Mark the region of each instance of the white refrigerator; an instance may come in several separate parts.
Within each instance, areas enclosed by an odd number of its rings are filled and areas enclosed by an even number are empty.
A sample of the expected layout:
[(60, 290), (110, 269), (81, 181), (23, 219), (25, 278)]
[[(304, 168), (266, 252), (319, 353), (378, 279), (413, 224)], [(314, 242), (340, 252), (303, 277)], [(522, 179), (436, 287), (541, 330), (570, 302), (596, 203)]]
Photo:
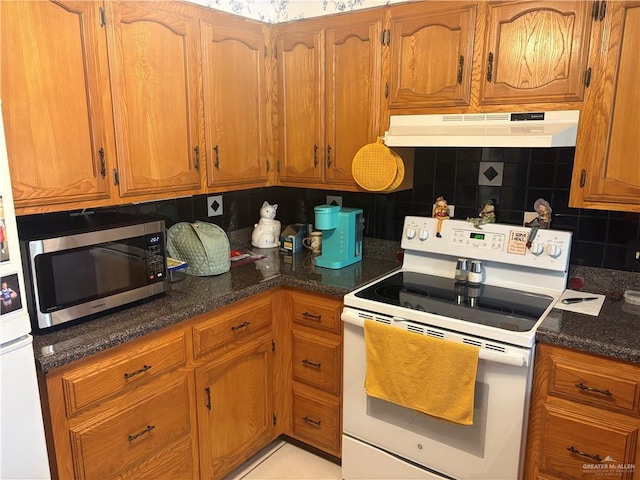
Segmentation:
[(24, 286), (15, 214), (2, 116), (2, 103), (0, 99), (0, 324), (0, 480), (33, 480), (50, 479), (50, 475), (32, 344), (31, 328), (26, 303), (23, 298)]

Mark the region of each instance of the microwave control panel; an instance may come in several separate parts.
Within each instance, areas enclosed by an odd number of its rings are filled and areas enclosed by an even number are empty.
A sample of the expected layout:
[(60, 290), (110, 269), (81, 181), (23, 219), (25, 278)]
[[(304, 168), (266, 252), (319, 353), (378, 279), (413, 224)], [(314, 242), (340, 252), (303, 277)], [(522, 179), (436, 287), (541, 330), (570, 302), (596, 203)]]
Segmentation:
[(166, 259), (164, 253), (164, 239), (162, 233), (157, 233), (155, 234), (147, 235), (146, 257), (148, 278), (150, 282), (159, 281), (163, 281), (165, 278), (165, 269)]

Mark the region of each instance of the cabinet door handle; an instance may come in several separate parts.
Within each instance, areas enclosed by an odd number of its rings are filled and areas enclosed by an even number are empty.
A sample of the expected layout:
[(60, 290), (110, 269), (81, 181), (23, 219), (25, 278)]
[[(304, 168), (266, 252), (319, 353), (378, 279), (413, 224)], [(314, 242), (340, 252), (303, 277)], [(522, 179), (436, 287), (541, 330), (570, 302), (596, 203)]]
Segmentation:
[(321, 364), (320, 362), (316, 363), (312, 362), (311, 361), (307, 359), (303, 359), (302, 362), (305, 365), (313, 367), (319, 369), (321, 368)]
[(459, 61), (457, 75), (457, 82), (458, 84), (462, 84), (463, 77), (464, 61), (464, 57), (465, 56), (461, 55), (459, 57)]
[(492, 80), (492, 76), (493, 66), (494, 54), (491, 52), (489, 52), (487, 62), (487, 69), (486, 80), (489, 82), (493, 81)]
[(124, 377), (125, 379), (129, 379), (139, 374), (147, 371), (153, 367), (147, 365), (143, 365), (143, 367), (142, 368), (131, 373), (124, 373)]
[(200, 161), (199, 148), (197, 145), (194, 149), (195, 155), (195, 160), (194, 165), (195, 169), (199, 171), (200, 167)]
[(600, 457), (600, 456), (596, 454), (596, 455), (591, 454), (577, 450), (574, 446), (570, 446), (566, 449), (572, 453), (589, 458), (590, 458), (597, 461), (601, 461), (604, 459)]
[(157, 427), (154, 426), (156, 425), (148, 425), (145, 429), (138, 433), (132, 435), (128, 435), (128, 441), (131, 442), (137, 438), (145, 434), (150, 432)]
[(329, 144), (327, 147), (327, 167), (331, 167), (332, 165), (331, 154), (332, 148)]
[(104, 149), (100, 148), (99, 152), (101, 169), (100, 172), (101, 175), (104, 179), (106, 176), (106, 167)]
[(314, 158), (314, 167), (317, 167), (318, 163), (317, 153), (318, 151), (318, 145), (314, 145), (313, 160)]
[(216, 144), (213, 148), (213, 149), (215, 153), (215, 161), (214, 165), (217, 171), (218, 169), (219, 171), (219, 146), (217, 145)]
[(207, 394), (207, 399), (206, 408), (209, 410), (211, 410), (212, 406), (211, 401), (211, 391), (210, 387), (206, 387), (205, 390), (206, 396)]
[(321, 421), (318, 421), (314, 420), (307, 416), (304, 416), (302, 419), (306, 422), (317, 426), (321, 426)]
[(250, 322), (246, 321), (238, 325), (234, 326), (231, 327), (231, 330), (235, 332), (236, 331), (240, 329), (248, 327), (250, 324)]
[(599, 393), (608, 396), (613, 396), (613, 393), (608, 390), (609, 389), (605, 390), (599, 389), (585, 385), (583, 383), (579, 383), (574, 385), (581, 390), (586, 390), (592, 392)]
[(606, 0), (602, 0), (601, 2), (599, 14), (598, 19), (599, 21), (603, 21), (605, 17), (606, 13)]
[(303, 312), (302, 315), (305, 319), (310, 319), (318, 321), (321, 321), (322, 316), (321, 314), (317, 315), (312, 314), (307, 312)]

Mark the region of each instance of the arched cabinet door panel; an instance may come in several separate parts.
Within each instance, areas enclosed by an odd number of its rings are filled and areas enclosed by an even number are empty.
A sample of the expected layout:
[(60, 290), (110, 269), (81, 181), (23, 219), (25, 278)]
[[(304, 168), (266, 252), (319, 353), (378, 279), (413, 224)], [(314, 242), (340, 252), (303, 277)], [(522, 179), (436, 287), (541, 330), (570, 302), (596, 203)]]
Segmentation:
[(107, 200), (110, 196), (107, 171), (110, 164), (106, 119), (110, 112), (104, 110), (102, 94), (108, 95), (108, 78), (104, 78), (106, 59), (106, 36), (99, 19), (101, 2), (89, 2), (10, 1), (0, 3), (0, 92), (14, 197), (17, 210), (45, 205), (50, 209), (67, 202), (74, 202)]
[(124, 197), (171, 192), (180, 193), (197, 193), (201, 187), (200, 162), (204, 155), (199, 145), (198, 116), (199, 95), (198, 76), (199, 69), (198, 24), (194, 18), (172, 11), (165, 11), (158, 3), (132, 2), (108, 2), (107, 25), (109, 48), (109, 66), (112, 87), (114, 119), (119, 172), (118, 177), (120, 195)]

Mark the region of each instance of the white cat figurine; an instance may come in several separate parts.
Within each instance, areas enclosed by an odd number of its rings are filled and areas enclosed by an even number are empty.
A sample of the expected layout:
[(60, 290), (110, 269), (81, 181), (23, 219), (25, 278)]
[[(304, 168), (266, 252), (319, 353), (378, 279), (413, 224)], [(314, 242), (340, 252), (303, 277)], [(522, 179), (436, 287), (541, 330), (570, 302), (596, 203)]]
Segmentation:
[(275, 219), (277, 207), (277, 204), (270, 205), (266, 200), (260, 210), (260, 221), (254, 225), (251, 241), (253, 246), (257, 248), (270, 248), (279, 247), (280, 241), (281, 222)]

